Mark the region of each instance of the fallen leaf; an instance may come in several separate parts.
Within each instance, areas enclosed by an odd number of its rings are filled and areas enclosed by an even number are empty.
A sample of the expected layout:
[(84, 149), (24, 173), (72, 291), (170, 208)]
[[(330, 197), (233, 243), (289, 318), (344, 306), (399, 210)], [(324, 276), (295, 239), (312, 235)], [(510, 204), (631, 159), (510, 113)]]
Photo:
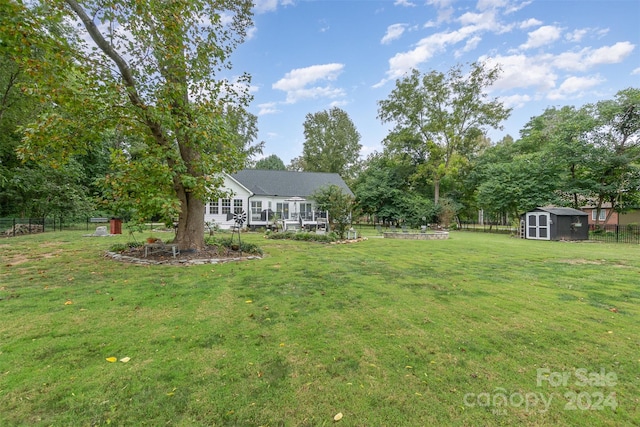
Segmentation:
[(125, 358), (121, 358), (120, 361), (120, 362), (125, 363), (129, 362), (131, 360), (130, 357), (123, 357)]
[(105, 361), (107, 361), (111, 363), (113, 363), (117, 361), (117, 358), (115, 357), (109, 357), (105, 359), (107, 360)]
[(250, 304), (254, 301), (251, 300), (246, 300), (245, 303)]
[(343, 414), (340, 412), (335, 415), (333, 419), (335, 420), (333, 421), (339, 421), (343, 418)]
[(68, 300), (63, 304), (66, 305), (71, 305), (74, 303), (70, 300)]

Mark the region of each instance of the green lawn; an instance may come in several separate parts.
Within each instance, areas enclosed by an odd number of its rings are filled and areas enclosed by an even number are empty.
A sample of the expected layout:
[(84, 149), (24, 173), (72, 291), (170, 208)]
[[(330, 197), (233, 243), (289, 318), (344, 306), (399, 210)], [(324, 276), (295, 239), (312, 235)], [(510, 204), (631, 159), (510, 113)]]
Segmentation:
[(128, 237), (82, 238), (82, 232), (55, 232), (0, 240), (0, 425), (60, 426), (111, 425), (305, 426), (542, 425), (638, 425), (640, 414), (640, 245), (528, 241), (480, 233), (453, 233), (448, 241), (414, 241), (373, 238), (354, 244), (326, 244), (269, 240), (258, 234), (245, 234), (242, 239), (259, 244), (265, 252), (264, 259), (235, 263), (184, 267), (124, 265), (102, 256), (109, 246)]

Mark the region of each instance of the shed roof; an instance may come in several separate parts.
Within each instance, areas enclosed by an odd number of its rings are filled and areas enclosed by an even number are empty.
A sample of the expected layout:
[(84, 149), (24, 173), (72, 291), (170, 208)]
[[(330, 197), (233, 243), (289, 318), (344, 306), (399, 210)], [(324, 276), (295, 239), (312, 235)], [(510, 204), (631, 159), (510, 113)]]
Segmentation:
[(575, 209), (566, 207), (539, 207), (534, 210), (539, 210), (553, 214), (559, 216), (588, 216), (587, 213), (580, 210)]
[(335, 173), (309, 172), (286, 171), (276, 170), (260, 170), (246, 169), (230, 175), (236, 180), (256, 195), (271, 196), (294, 197), (294, 196), (307, 197), (311, 195), (320, 188), (326, 186), (335, 185), (342, 189), (345, 193), (353, 196), (352, 192), (341, 177)]

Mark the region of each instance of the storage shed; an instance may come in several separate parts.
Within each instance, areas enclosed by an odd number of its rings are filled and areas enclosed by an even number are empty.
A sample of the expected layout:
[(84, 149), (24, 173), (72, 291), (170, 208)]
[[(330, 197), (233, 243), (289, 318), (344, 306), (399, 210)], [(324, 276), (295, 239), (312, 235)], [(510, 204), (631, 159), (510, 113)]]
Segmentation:
[(588, 214), (582, 211), (571, 208), (559, 207), (539, 207), (522, 215), (521, 220), (521, 236), (526, 239), (547, 240), (588, 240), (589, 236)]

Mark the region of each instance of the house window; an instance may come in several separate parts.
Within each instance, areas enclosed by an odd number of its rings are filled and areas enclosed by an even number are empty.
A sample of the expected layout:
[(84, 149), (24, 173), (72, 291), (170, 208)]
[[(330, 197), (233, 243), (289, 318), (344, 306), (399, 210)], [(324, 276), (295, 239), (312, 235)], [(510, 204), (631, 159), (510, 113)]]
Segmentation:
[(243, 200), (241, 199), (235, 199), (234, 198), (233, 203), (234, 208), (233, 213), (238, 214), (242, 213), (243, 211)]
[(220, 214), (219, 213), (219, 205), (218, 201), (210, 201), (209, 204), (209, 214), (216, 215)]
[(221, 211), (222, 214), (226, 214), (231, 213), (231, 199), (221, 199), (222, 210)]
[[(606, 209), (602, 209), (601, 208), (600, 213), (598, 220), (601, 221), (602, 221), (606, 220), (606, 216), (607, 214)], [(597, 213), (597, 209), (593, 209), (592, 212), (592, 220), (595, 221), (596, 221)]]
[(281, 219), (288, 219), (289, 217), (289, 204), (287, 203), (276, 203), (276, 210), (277, 216)]
[(313, 218), (312, 204), (310, 203), (300, 203), (300, 215), (303, 220), (306, 220), (311, 221)]
[(261, 218), (262, 212), (262, 201), (251, 201), (251, 220), (253, 221), (257, 221), (264, 220), (266, 219)]

